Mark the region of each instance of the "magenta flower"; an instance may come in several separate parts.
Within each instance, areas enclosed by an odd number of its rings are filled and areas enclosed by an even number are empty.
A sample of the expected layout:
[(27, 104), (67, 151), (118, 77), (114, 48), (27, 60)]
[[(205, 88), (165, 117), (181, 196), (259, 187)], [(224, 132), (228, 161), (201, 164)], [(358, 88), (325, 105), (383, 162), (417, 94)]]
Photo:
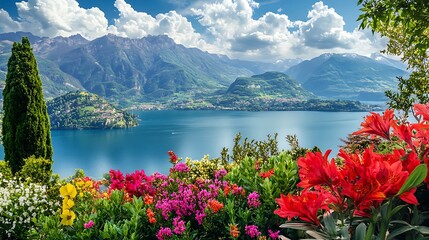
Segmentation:
[(190, 171), (190, 168), (184, 163), (178, 163), (174, 166), (174, 170), (178, 172), (182, 172), (185, 173)]
[(246, 234), (250, 236), (252, 238), (254, 238), (260, 235), (261, 233), (260, 231), (259, 233), (258, 226), (254, 225), (247, 225), (246, 227), (245, 225), (245, 230)]
[(195, 217), (199, 225), (202, 225), (203, 221), (203, 220), (206, 216), (205, 212), (203, 211), (197, 211), (196, 213), (196, 217)]
[(87, 229), (92, 228), (94, 224), (94, 223), (91, 219), (90, 221), (84, 224), (84, 228)]
[(109, 172), (111, 183), (110, 188), (114, 190), (119, 189), (123, 189), (124, 187), (124, 183), (125, 179), (122, 172), (119, 170), (116, 171), (112, 169)]
[(223, 177), (227, 174), (227, 171), (225, 169), (221, 169), (215, 172), (215, 178), (218, 179), (222, 178)]
[(174, 229), (173, 231), (175, 234), (180, 235), (186, 230), (185, 223), (182, 219), (181, 221), (179, 216), (175, 218), (174, 217), (173, 222)]
[(273, 239), (277, 239), (279, 235), (280, 231), (279, 230), (274, 232), (274, 230), (273, 232), (270, 228), (268, 231), (269, 235), (270, 238)]
[(247, 199), (247, 202), (250, 208), (256, 208), (260, 206), (259, 195), (256, 191), (255, 191), (250, 194), (249, 195)]
[(167, 237), (171, 237), (172, 236), (172, 232), (170, 228), (166, 227), (167, 228), (161, 227), (157, 234), (156, 235), (157, 239), (160, 240), (164, 240), (166, 236)]

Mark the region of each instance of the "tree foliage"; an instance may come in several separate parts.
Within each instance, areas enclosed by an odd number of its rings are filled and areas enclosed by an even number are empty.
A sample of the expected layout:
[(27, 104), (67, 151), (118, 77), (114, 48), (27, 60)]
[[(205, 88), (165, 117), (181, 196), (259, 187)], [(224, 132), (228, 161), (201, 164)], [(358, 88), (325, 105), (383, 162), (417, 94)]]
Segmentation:
[(407, 63), (409, 68), (412, 72), (408, 80), (399, 76), (398, 92), (387, 91), (386, 96), (390, 99), (389, 106), (398, 110), (403, 110), (405, 117), (411, 111), (414, 103), (425, 103), (429, 102), (429, 63), (428, 59), (429, 37), (429, 1), (425, 0), (358, 0), (358, 4), (362, 6), (361, 10), (362, 14), (358, 18), (361, 22), (360, 28), (371, 28), (373, 32), (377, 32), (384, 36), (388, 37), (389, 41), (384, 53), (400, 56), (402, 61)]
[(24, 159), (34, 155), (37, 158), (43, 158), (52, 161), (52, 156), (53, 152), (51, 144), (50, 125), (48, 114), (42, 91), (42, 83), (38, 72), (37, 63), (32, 51), (29, 40), (24, 36), (22, 43), (16, 42), (13, 44), (11, 57), (8, 62), (8, 69), (5, 88), (3, 92), (4, 103), (3, 105), (4, 115), (2, 129), (5, 158), (14, 173), (18, 172), (24, 164)]

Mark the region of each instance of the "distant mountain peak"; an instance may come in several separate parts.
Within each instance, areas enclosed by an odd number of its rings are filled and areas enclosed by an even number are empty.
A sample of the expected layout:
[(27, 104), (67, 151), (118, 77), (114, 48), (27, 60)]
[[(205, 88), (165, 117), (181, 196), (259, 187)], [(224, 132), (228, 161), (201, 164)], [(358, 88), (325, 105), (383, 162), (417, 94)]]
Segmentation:
[(341, 54), (333, 54), (329, 53), (303, 62), (290, 68), (286, 73), (301, 83), (304, 88), (319, 96), (338, 99), (365, 100), (382, 100), (384, 97), (384, 92), (388, 90), (392, 90), (396, 88), (397, 81), (396, 76), (408, 76), (407, 72), (403, 71), (400, 67), (396, 67), (393, 62), (387, 59), (383, 59), (383, 61), (377, 61), (368, 57), (356, 54), (345, 53)]

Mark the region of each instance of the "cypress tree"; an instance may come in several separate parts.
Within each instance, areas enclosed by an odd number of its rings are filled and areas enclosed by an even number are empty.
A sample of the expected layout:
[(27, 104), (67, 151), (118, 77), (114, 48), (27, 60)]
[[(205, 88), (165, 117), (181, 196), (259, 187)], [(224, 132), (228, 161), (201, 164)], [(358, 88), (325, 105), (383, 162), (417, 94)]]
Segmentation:
[(37, 158), (43, 158), (52, 161), (53, 152), (51, 143), (50, 126), (49, 118), (46, 105), (42, 91), (42, 83), (38, 71), (37, 63), (32, 51), (28, 38), (22, 37), (22, 43), (16, 42), (13, 44), (12, 53), (8, 61), (8, 71), (6, 77), (6, 84), (3, 93), (3, 109), (4, 113), (2, 129), (5, 158), (14, 173), (18, 172), (24, 166), (24, 159), (34, 155)]

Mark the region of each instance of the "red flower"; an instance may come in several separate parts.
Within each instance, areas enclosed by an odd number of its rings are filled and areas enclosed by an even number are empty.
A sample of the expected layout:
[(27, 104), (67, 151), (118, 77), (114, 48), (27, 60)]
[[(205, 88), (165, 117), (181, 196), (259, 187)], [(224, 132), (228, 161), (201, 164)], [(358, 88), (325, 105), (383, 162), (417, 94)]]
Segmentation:
[(297, 186), (301, 187), (305, 189), (310, 188), (317, 185), (323, 185), (331, 187), (336, 186), (339, 182), (339, 174), (338, 169), (334, 160), (329, 160), (328, 157), (331, 151), (332, 150), (328, 150), (323, 156), (321, 152), (308, 152), (305, 157), (302, 157), (298, 159), (299, 174), (301, 181)]
[(304, 190), (301, 195), (297, 195), (293, 196), (290, 193), (286, 196), (282, 194), (276, 201), (279, 205), (281, 207), (273, 212), (283, 218), (291, 219), (297, 217), (305, 221), (313, 223), (319, 225), (320, 223), (317, 217), (318, 211), (323, 209), (328, 210), (328, 198), (324, 196), (327, 192), (319, 191), (310, 191)]
[(353, 200), (355, 208), (359, 211), (358, 215), (363, 216), (363, 212), (366, 212), (370, 207), (379, 203), (385, 199), (386, 195), (380, 187), (381, 185), (377, 178), (377, 174), (380, 172), (381, 164), (381, 156), (372, 152), (372, 149), (367, 149), (363, 155), (357, 154), (348, 154), (341, 150), (339, 156), (345, 160), (345, 166), (340, 172), (342, 177), (341, 182), (342, 190), (342, 194)]
[(421, 115), (425, 121), (429, 121), (429, 104), (415, 104), (414, 107), (415, 115)]
[(168, 151), (168, 155), (170, 156), (170, 162), (174, 164), (177, 163), (178, 159), (178, 158), (174, 152), (172, 151)]
[(371, 115), (367, 116), (364, 122), (360, 123), (363, 128), (353, 133), (354, 135), (363, 134), (372, 134), (388, 139), (390, 139), (390, 128), (391, 124), (394, 120), (393, 119), (393, 113), (394, 111), (390, 109), (386, 109), (386, 110), (383, 115), (384, 116), (381, 116), (377, 113), (372, 112)]
[(392, 126), (394, 135), (398, 137), (402, 140), (406, 142), (411, 149), (413, 147), (412, 136), (412, 131), (411, 127), (407, 124), (402, 124), (398, 125), (397, 123), (393, 123)]
[(258, 175), (261, 177), (265, 179), (266, 178), (270, 178), (274, 173), (274, 169), (271, 169), (266, 172), (262, 172)]

